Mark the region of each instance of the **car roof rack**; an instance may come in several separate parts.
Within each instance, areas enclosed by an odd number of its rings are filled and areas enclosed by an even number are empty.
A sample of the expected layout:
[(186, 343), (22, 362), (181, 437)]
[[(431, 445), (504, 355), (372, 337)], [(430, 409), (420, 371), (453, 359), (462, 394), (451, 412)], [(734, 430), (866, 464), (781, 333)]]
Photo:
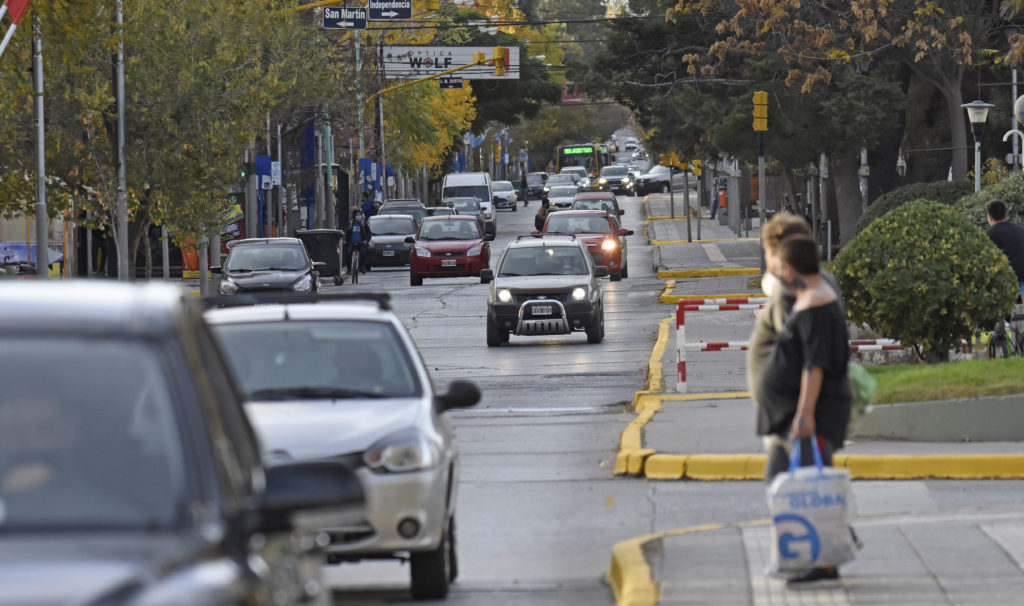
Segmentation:
[(345, 293), (327, 293), (323, 294), (272, 292), (260, 293), (254, 292), (231, 295), (217, 295), (202, 297), (201, 302), (205, 309), (214, 308), (236, 307), (254, 305), (306, 303), (326, 303), (344, 301), (354, 301), (375, 302), (381, 311), (391, 311), (390, 293), (359, 292)]
[(575, 240), (576, 238), (576, 234), (546, 234), (540, 233), (542, 234), (529, 234), (521, 235), (517, 236), (516, 241), (526, 238), (538, 239), (542, 239), (546, 237), (553, 238), (563, 238)]

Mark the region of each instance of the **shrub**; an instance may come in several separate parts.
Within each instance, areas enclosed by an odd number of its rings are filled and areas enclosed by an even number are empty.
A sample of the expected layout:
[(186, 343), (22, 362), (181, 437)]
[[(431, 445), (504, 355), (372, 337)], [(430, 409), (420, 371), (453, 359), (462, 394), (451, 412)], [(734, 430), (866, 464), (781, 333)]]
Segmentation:
[(903, 186), (880, 196), (873, 201), (859, 220), (856, 228), (858, 233), (868, 226), (872, 221), (885, 214), (891, 210), (914, 200), (923, 199), (933, 200), (950, 205), (956, 204), (963, 196), (973, 192), (973, 183), (966, 181), (938, 181), (927, 183), (915, 183)]
[(884, 336), (898, 339), (906, 346), (911, 346), (924, 361), (946, 360), (951, 349), (958, 347), (961, 339), (969, 339), (976, 328), (993, 326), (1011, 311), (1018, 288), (1018, 283), (1006, 257), (979, 228), (972, 224), (955, 208), (930, 200), (917, 200), (893, 210), (873, 222), (842, 250), (835, 264), (834, 271), (845, 297), (851, 321), (867, 324)]
[(987, 228), (986, 212), (983, 205), (993, 199), (1000, 199), (1008, 206), (1008, 219), (1019, 224), (1024, 222), (1024, 173), (1017, 170), (999, 182), (984, 188), (979, 192), (972, 192), (962, 197), (959, 203), (961, 211), (971, 222), (980, 227)]

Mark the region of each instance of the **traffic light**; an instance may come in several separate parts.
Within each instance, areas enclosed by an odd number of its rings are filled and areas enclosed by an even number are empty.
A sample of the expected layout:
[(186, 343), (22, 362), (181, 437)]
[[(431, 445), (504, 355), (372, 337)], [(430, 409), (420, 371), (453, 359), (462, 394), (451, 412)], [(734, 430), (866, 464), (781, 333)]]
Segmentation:
[(753, 110), (753, 130), (757, 132), (762, 132), (767, 131), (768, 105), (768, 95), (766, 91), (755, 91), (753, 95), (753, 101), (754, 105)]
[(702, 170), (702, 163), (698, 158), (690, 162), (690, 169), (692, 173), (695, 177), (700, 177)]
[(240, 178), (244, 179), (255, 172), (255, 162), (244, 162), (241, 167), (240, 172)]
[(487, 60), (485, 53), (479, 52), (475, 52), (474, 55), (474, 62), (479, 63), (481, 63)]
[(504, 76), (506, 66), (507, 50), (505, 47), (493, 47), (494, 69), (494, 76)]
[(659, 156), (659, 165), (666, 166), (670, 166), (671, 162), (668, 154), (662, 153)]

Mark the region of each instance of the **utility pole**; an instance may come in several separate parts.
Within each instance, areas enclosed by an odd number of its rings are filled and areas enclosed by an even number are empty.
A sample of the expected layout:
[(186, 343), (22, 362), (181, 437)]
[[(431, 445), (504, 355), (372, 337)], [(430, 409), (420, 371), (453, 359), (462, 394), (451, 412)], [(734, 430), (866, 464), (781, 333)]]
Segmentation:
[[(118, 30), (118, 48), (116, 62), (117, 132), (117, 181), (115, 197), (116, 220), (115, 235), (115, 241), (118, 258), (118, 280), (129, 280), (129, 259), (128, 226), (126, 192), (125, 137), (125, 88), (123, 18), (123, 0), (117, 0), (116, 7), (116, 22)], [(200, 267), (200, 271), (205, 271), (205, 267)]]
[[(37, 198), (35, 206), (37, 251), (36, 260), (36, 279), (44, 280), (48, 279), (48, 230), (45, 152), (45, 142), (43, 90), (43, 70), (40, 21), (37, 13), (33, 18), (33, 40), (34, 52), (33, 63), (35, 94), (36, 129), (37, 139), (37, 189), (36, 193)], [(26, 256), (30, 255), (30, 251), (26, 249)]]

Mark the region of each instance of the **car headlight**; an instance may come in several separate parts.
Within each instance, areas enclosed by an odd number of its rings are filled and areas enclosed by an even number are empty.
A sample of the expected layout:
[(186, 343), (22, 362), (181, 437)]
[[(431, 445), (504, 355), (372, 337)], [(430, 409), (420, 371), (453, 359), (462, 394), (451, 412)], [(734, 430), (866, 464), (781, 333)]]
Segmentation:
[(421, 247), (415, 247), (416, 257), (421, 257), (428, 258), (432, 256), (430, 251), (428, 249)]
[(435, 446), (419, 431), (407, 429), (392, 434), (378, 441), (363, 453), (363, 460), (371, 470), (378, 472), (408, 472), (432, 468), (436, 463), (438, 459)]
[(224, 277), (220, 283), (219, 287), (219, 291), (221, 295), (231, 295), (236, 294), (238, 290), (238, 287), (230, 278)]
[(623, 177), (622, 183), (623, 185), (627, 185), (629, 184), (631, 180), (627, 177), (625, 177), (624, 179)]
[(605, 178), (600, 178), (598, 182), (601, 184), (605, 184), (607, 183), (607, 179)]
[(543, 191), (548, 192), (550, 191), (550, 188), (548, 186), (544, 186), (543, 189)]
[(482, 245), (478, 245), (470, 249), (466, 252), (467, 256), (476, 256), (481, 254), (482, 250)]
[(512, 301), (513, 298), (511, 292), (507, 289), (503, 289), (498, 291), (497, 296), (498, 300), (504, 303), (508, 303)]
[(298, 292), (306, 292), (310, 290), (312, 286), (312, 277), (310, 274), (306, 274), (294, 283), (291, 287), (293, 291)]
[(602, 250), (609, 251), (615, 250), (618, 246), (618, 241), (611, 239), (605, 239), (601, 245)]
[(581, 287), (577, 287), (572, 291), (571, 295), (574, 300), (582, 300), (586, 299), (587, 294), (585, 289)]

